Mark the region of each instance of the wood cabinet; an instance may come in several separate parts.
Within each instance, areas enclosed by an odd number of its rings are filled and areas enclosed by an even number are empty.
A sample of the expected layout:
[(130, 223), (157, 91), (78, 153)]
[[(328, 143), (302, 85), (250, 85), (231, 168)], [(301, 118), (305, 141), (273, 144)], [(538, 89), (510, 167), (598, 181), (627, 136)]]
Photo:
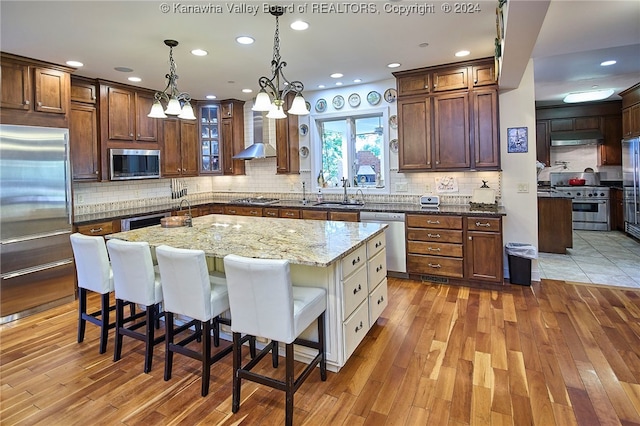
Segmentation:
[(622, 98), (622, 136), (625, 138), (636, 136), (640, 136), (640, 83), (637, 84), (621, 92), (620, 95)]
[(96, 222), (89, 224), (77, 225), (75, 231), (85, 235), (100, 236), (116, 233), (121, 231), (121, 224), (120, 220), (109, 220), (107, 221)]
[(546, 167), (550, 166), (550, 147), (549, 120), (536, 120), (536, 151), (537, 161), (542, 162)]
[(624, 203), (623, 190), (618, 188), (611, 188), (610, 193), (610, 218), (611, 230), (618, 230), (623, 232), (625, 231), (624, 214)]
[(244, 125), (243, 108), (244, 102), (236, 100), (229, 100), (221, 102), (221, 128), (222, 160), (223, 174), (228, 175), (240, 175), (245, 174), (245, 167), (244, 160), (234, 160), (232, 157), (244, 149)]
[(541, 252), (565, 254), (567, 248), (573, 248), (572, 209), (572, 200), (568, 198), (538, 197), (538, 250)]
[(465, 277), (468, 279), (486, 281), (497, 283), (502, 283), (503, 279), (503, 258), (501, 218), (471, 217), (465, 217), (466, 229), (465, 252)]
[(200, 117), (200, 150), (199, 154), (200, 158), (200, 174), (218, 174), (222, 173), (221, 164), (220, 132), (219, 117), (220, 105), (207, 103), (199, 105)]
[(359, 212), (353, 212), (333, 211), (328, 211), (328, 220), (333, 221), (359, 222)]
[(299, 209), (285, 208), (281, 208), (280, 210), (279, 208), (279, 213), (278, 217), (282, 218), (286, 218), (297, 219), (301, 218), (301, 210)]
[[(298, 116), (293, 114), (287, 114), (287, 118), (275, 120), (276, 130), (276, 174), (297, 174), (300, 172), (299, 149), (299, 135)], [(284, 107), (285, 111), (289, 109), (296, 94), (288, 93)]]
[(415, 275), (438, 282), (446, 282), (450, 279), (466, 282), (478, 281), (494, 284), (503, 284), (502, 228), (500, 217), (470, 217), (425, 214), (406, 214), (407, 256), (407, 272), (411, 275)]
[(399, 94), (398, 98), (399, 172), (439, 170), (473, 170), (477, 169), (498, 170), (500, 165), (497, 86), (494, 79), (494, 59), (468, 62), (442, 67), (434, 67), (393, 73), (397, 80)]
[(70, 108), (70, 74), (74, 69), (5, 53), (1, 53), (0, 66), (1, 83), (0, 104), (0, 118), (2, 123), (9, 124), (60, 127), (68, 127), (68, 115)]
[(302, 210), (301, 215), (302, 219), (317, 220), (328, 220), (328, 211), (320, 210)]
[(602, 130), (604, 137), (604, 143), (598, 147), (598, 165), (622, 165), (622, 150), (621, 146), (622, 134), (622, 119), (621, 115), (615, 115), (613, 116), (606, 116), (602, 118)]
[(194, 176), (198, 176), (198, 157), (199, 147), (196, 121), (187, 121), (175, 118), (161, 119), (162, 146), (161, 159), (162, 177)]
[(77, 77), (73, 77), (71, 81), (71, 103), (69, 121), (70, 154), (72, 166), (73, 181), (96, 181), (100, 179), (100, 160), (98, 122), (96, 103), (96, 85), (94, 81)]
[(224, 206), (224, 214), (233, 215), (252, 216), (256, 216), (263, 217), (263, 207), (243, 206)]
[(102, 114), (105, 115), (103, 119), (106, 126), (106, 139), (109, 141), (158, 142), (158, 120), (147, 116), (154, 101), (153, 92), (110, 84), (101, 82), (100, 86)]

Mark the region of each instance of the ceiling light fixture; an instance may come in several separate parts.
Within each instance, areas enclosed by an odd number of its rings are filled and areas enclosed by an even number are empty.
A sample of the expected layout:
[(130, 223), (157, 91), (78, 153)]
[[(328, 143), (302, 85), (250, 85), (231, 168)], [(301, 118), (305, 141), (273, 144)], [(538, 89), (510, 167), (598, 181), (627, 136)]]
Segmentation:
[(456, 58), (457, 57), (461, 57), (468, 56), (470, 53), (470, 51), (466, 50), (462, 50), (455, 53)]
[(238, 36), (236, 39), (237, 43), (245, 45), (253, 44), (255, 40), (251, 37), (247, 36)]
[(401, 64), (399, 63), (390, 63), (386, 66), (389, 68), (397, 68), (401, 66)]
[(218, 97), (214, 95), (206, 95), (206, 97), (205, 95), (206, 99), (215, 99)]
[(343, 74), (341, 73), (334, 73), (330, 75), (330, 77), (335, 79), (343, 77)]
[(600, 89), (602, 90), (597, 90), (581, 92), (571, 93), (566, 96), (563, 100), (566, 103), (575, 103), (593, 101), (605, 99), (612, 95), (614, 93), (614, 89)]
[(139, 77), (137, 77), (131, 76), (133, 77), (128, 77), (128, 80), (132, 82), (140, 82), (143, 80)]
[(615, 64), (618, 62), (615, 60), (606, 60), (608, 61), (604, 61), (599, 65), (604, 66), (610, 66)]
[[(188, 120), (196, 120), (193, 109), (190, 103), (191, 97), (188, 93), (179, 91), (177, 87), (177, 81), (179, 77), (176, 73), (176, 66), (172, 54), (173, 48), (177, 46), (178, 42), (174, 40), (164, 40), (164, 43), (170, 48), (169, 59), (170, 68), (169, 72), (165, 77), (168, 81), (166, 88), (161, 92), (156, 92), (154, 96), (155, 99), (148, 117), (155, 118), (165, 118), (169, 115)], [(160, 100), (165, 100), (167, 103), (167, 107), (164, 111)]]
[(82, 62), (71, 60), (67, 61), (66, 60), (66, 64), (73, 67), (82, 67), (84, 64)]
[(309, 24), (307, 22), (298, 20), (299, 21), (295, 21), (289, 25), (291, 29), (299, 31), (305, 30), (309, 28)]
[(190, 52), (195, 56), (204, 56), (208, 55), (208, 52), (206, 50), (200, 49), (194, 49)]
[[(288, 113), (295, 115), (307, 115), (311, 112), (307, 109), (302, 93), (304, 86), (302, 82), (298, 81), (289, 82), (283, 73), (283, 69), (287, 64), (281, 60), (280, 51), (279, 26), (279, 16), (283, 16), (284, 8), (279, 6), (270, 6), (269, 11), (276, 19), (276, 24), (274, 38), (273, 58), (271, 64), (272, 77), (260, 77), (258, 81), (260, 87), (260, 91), (257, 96), (254, 104), (251, 110), (258, 111), (268, 111), (267, 117), (276, 119), (287, 118), (283, 108), (286, 97), (289, 93), (296, 93)], [(282, 79), (284, 83), (284, 88), (280, 90), (280, 80)]]

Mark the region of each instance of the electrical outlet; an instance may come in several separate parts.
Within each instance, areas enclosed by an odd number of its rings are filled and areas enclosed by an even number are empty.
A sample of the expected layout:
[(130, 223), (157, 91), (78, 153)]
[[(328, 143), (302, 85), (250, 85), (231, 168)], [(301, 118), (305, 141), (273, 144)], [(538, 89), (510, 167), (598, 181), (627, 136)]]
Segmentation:
[(401, 182), (403, 183), (396, 183), (396, 192), (408, 192), (408, 184), (405, 182)]
[(517, 186), (517, 192), (520, 193), (528, 193), (529, 191), (529, 184), (527, 183), (518, 183)]
[(77, 203), (80, 204), (84, 203), (84, 196), (82, 194), (78, 194), (76, 200), (77, 198)]
[(425, 191), (428, 193), (432, 192), (431, 191), (431, 185), (429, 184), (425, 184)]

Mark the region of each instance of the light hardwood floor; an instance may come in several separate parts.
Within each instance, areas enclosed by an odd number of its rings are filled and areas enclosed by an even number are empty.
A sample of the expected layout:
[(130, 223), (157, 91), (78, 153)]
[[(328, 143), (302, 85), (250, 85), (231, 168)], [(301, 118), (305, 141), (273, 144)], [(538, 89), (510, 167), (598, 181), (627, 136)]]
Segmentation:
[[(318, 374), (312, 374), (297, 392), (295, 400), (295, 424), (306, 425), (525, 425), (640, 425), (640, 291), (628, 289), (616, 289), (548, 280), (530, 287), (509, 286), (501, 292), (389, 279), (389, 306), (339, 374), (329, 373), (327, 382), (321, 382)], [(211, 391), (207, 397), (200, 397), (199, 363), (176, 354), (172, 380), (163, 382), (164, 346), (156, 347), (152, 373), (143, 374), (143, 344), (125, 337), (122, 360), (113, 363), (113, 331), (106, 355), (98, 355), (98, 329), (88, 324), (85, 342), (76, 344), (76, 303), (72, 303), (0, 327), (0, 420), (2, 425), (25, 424), (67, 425), (105, 424), (150, 425), (162, 424), (251, 425), (271, 425), (284, 423), (284, 393), (246, 382), (242, 390), (242, 402), (239, 414), (231, 414), (231, 357), (212, 367)], [(264, 371), (273, 371), (265, 360)], [(89, 301), (96, 308), (97, 297)]]

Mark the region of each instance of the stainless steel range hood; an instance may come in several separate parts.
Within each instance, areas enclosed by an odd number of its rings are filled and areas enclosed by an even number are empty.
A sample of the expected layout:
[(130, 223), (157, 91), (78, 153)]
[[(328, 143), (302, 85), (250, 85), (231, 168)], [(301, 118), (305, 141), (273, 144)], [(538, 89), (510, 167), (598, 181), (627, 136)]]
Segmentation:
[(555, 147), (560, 146), (592, 145), (600, 144), (604, 142), (603, 134), (599, 131), (595, 130), (589, 131), (581, 131), (559, 132), (551, 132), (551, 146)]
[(264, 120), (266, 119), (261, 112), (253, 112), (253, 144), (234, 156), (233, 159), (249, 160), (262, 158), (275, 157), (276, 155), (276, 151), (274, 147), (267, 142), (264, 142), (265, 137), (264, 126)]

